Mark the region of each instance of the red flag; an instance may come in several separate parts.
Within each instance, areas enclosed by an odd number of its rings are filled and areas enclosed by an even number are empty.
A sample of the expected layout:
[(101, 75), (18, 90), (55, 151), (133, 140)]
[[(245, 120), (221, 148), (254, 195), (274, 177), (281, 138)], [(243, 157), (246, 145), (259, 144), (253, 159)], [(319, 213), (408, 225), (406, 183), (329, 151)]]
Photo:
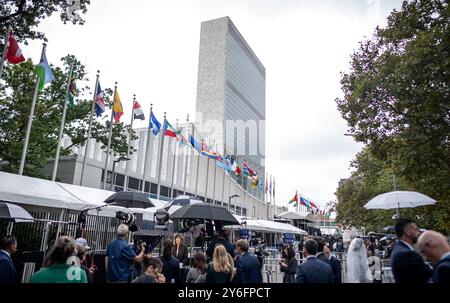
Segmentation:
[(238, 177), (241, 173), (241, 170), (238, 164), (236, 167), (236, 174)]
[(7, 61), (12, 64), (17, 64), (22, 62), (26, 60), (25, 59), (17, 42), (11, 31), (8, 39), (8, 43), (6, 57)]

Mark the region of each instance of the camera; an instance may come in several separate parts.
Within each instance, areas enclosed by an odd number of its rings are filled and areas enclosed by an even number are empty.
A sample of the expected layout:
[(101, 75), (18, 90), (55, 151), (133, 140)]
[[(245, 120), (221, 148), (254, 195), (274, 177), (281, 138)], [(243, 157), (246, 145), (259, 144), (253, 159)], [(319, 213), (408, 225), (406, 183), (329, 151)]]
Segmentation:
[(124, 224), (128, 225), (130, 233), (131, 232), (136, 232), (138, 229), (137, 225), (135, 224), (136, 220), (136, 216), (134, 214), (122, 212), (123, 211), (117, 211), (115, 217), (118, 219), (123, 221), (123, 225)]

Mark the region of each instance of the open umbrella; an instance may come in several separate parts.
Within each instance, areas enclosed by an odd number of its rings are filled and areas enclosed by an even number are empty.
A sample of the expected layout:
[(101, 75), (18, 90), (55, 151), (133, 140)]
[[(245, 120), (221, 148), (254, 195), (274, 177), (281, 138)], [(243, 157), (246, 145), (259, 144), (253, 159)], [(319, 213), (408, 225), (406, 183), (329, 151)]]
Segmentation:
[(226, 208), (222, 206), (205, 203), (197, 203), (184, 206), (174, 212), (170, 217), (172, 219), (200, 219), (209, 220), (220, 221), (222, 225), (238, 225), (240, 224), (234, 216)]
[(397, 209), (397, 216), (398, 218), (400, 213), (399, 210), (401, 208), (412, 208), (420, 206), (429, 205), (434, 205), (437, 201), (423, 194), (418, 192), (406, 191), (393, 191), (387, 193), (381, 194), (373, 198), (366, 204), (363, 206), (367, 209)]
[(141, 192), (127, 191), (121, 191), (123, 192), (118, 192), (114, 194), (107, 198), (104, 202), (110, 204), (114, 203), (114, 205), (120, 206), (128, 208), (132, 207), (133, 208), (147, 208), (155, 206), (150, 200), (147, 194)]
[(23, 208), (17, 205), (9, 203), (1, 202), (0, 203), (0, 220), (11, 221), (18, 223), (21, 222), (29, 222), (34, 220), (34, 218)]
[(167, 204), (164, 208), (170, 214), (174, 213), (177, 210), (184, 206), (185, 206), (193, 204), (205, 203), (197, 198), (185, 195), (182, 195), (175, 198)]

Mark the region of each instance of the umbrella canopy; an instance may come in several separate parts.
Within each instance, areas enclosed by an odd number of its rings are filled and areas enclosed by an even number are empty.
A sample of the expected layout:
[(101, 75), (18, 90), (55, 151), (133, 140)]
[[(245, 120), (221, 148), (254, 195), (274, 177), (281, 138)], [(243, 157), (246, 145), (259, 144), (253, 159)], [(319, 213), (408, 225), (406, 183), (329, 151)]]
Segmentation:
[(397, 236), (393, 234), (388, 234), (386, 235), (380, 239), (380, 241), (384, 241), (389, 240), (397, 239)]
[(177, 210), (184, 206), (185, 206), (193, 204), (205, 203), (197, 198), (185, 195), (183, 195), (175, 198), (167, 204), (164, 208), (164, 209), (168, 211), (169, 215), (174, 213)]
[(147, 208), (155, 206), (150, 200), (147, 194), (141, 192), (127, 191), (121, 191), (123, 192), (118, 192), (112, 195), (104, 201), (109, 204), (114, 203), (114, 205), (120, 206), (128, 208), (132, 207), (133, 208)]
[(23, 208), (17, 205), (8, 203), (0, 202), (0, 220), (2, 220), (13, 221), (17, 223), (22, 222), (27, 222), (32, 221), (34, 220), (32, 216)]
[(240, 224), (234, 216), (226, 208), (222, 206), (205, 203), (195, 203), (197, 204), (192, 204), (182, 207), (173, 213), (170, 217), (172, 219), (207, 219), (216, 221), (220, 221), (224, 225), (236, 225)]
[(435, 200), (421, 193), (409, 191), (394, 191), (378, 195), (370, 200), (364, 207), (367, 209), (388, 209), (411, 208), (427, 205), (433, 205), (437, 202)]

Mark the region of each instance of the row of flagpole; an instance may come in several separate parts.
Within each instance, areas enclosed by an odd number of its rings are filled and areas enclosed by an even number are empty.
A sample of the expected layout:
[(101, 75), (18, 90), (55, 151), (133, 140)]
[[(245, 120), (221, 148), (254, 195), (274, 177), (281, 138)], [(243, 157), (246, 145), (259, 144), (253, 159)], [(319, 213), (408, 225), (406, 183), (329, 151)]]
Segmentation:
[[(207, 195), (211, 153), (214, 159), (224, 163), (226, 167), (221, 166), (229, 176), (232, 170), (236, 173), (236, 179), (241, 174), (241, 185), (244, 190), (244, 173), (238, 173), (242, 167), (248, 178), (252, 178), (252, 193), (259, 186), (259, 190), (264, 191), (262, 199), (275, 205), (275, 178), (270, 177), (269, 187), (266, 180), (266, 189), (262, 190), (261, 180), (244, 161), (242, 166), (237, 164), (237, 159), (233, 159), (229, 156), (222, 157), (209, 148), (204, 149), (204, 140), (202, 136), (202, 149), (200, 150), (194, 145), (194, 124), (191, 123), (190, 139), (193, 149), (197, 149), (199, 155), (207, 155), (207, 165), (205, 199)], [(36, 69), (34, 93), (31, 105), (19, 169), (19, 175), (23, 174), (34, 114), (39, 92), (45, 84), (54, 80), (53, 74), (47, 61), (45, 53), (47, 45), (43, 43), (40, 62)], [(99, 117), (104, 110), (103, 92), (99, 84), (100, 71), (97, 71), (86, 142), (84, 152), (79, 185), (83, 185), (87, 157), (90, 152), (91, 136), (95, 108)], [(8, 62), (16, 64), (25, 60), (9, 26), (8, 32), (5, 38), (5, 45), (2, 53), (0, 69), (0, 78), (2, 74), (4, 63), (8, 57)], [(72, 61), (69, 72), (61, 122), (52, 176), (52, 181), (56, 179), (63, 137), (70, 89), (73, 79), (74, 65)], [(103, 188), (106, 188), (106, 183), (114, 120), (116, 114), (115, 109), (118, 105), (121, 111), (119, 116), (124, 113), (118, 94), (116, 81), (114, 89), (108, 139), (103, 176)], [(144, 164), (144, 170), (141, 190), (145, 192), (145, 181), (147, 177), (148, 158), (152, 153), (151, 132), (157, 135), (152, 128), (152, 123), (158, 123), (158, 130), (161, 126), (154, 116), (152, 106), (150, 106), (150, 122), (148, 126), (147, 143)], [(165, 134), (163, 133), (160, 138), (157, 166), (157, 196), (159, 199), (161, 188), (161, 173), (163, 157), (164, 140)], [(132, 142), (133, 123), (135, 116), (136, 95), (133, 98), (130, 131), (128, 135), (127, 159), (130, 155), (130, 146)], [(188, 154), (189, 148), (185, 154), (183, 185), (183, 192), (186, 193)], [(200, 158), (198, 156), (195, 183), (195, 195), (198, 196), (198, 181)], [(175, 162), (175, 153), (172, 162), (171, 197), (173, 197), (173, 189)], [(124, 188), (128, 188), (129, 163), (126, 162)], [(218, 162), (214, 169), (213, 186), (213, 202), (215, 199), (216, 173)], [(164, 133), (167, 124), (166, 113), (164, 113)], [(13, 50), (14, 62), (10, 61), (9, 56)], [(245, 190), (248, 191), (248, 182), (246, 182)], [(176, 130), (180, 131), (177, 122)], [(42, 71), (37, 73), (38, 68)], [(189, 123), (189, 116), (187, 122)]]

